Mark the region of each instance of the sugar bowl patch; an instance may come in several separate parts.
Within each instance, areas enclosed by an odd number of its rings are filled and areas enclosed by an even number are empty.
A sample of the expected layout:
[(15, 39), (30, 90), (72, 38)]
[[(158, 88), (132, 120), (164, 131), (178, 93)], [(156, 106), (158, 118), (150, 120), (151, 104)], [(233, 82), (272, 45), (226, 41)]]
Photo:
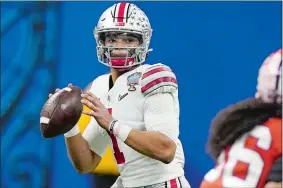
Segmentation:
[(142, 74), (141, 72), (136, 72), (132, 74), (127, 77), (127, 85), (129, 86), (128, 91), (135, 91), (136, 89), (136, 87), (135, 87), (139, 82), (139, 80)]

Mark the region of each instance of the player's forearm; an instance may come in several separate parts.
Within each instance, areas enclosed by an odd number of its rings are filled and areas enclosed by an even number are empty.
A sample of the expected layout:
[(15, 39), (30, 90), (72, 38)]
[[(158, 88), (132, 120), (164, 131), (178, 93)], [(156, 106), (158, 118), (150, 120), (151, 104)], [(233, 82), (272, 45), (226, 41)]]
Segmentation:
[(174, 158), (176, 149), (176, 145), (170, 138), (163, 134), (158, 132), (150, 131), (139, 131), (135, 129), (132, 129), (129, 134), (125, 142), (127, 145), (139, 152), (150, 157), (160, 161), (166, 164), (170, 163)]
[(67, 138), (65, 138), (65, 140), (69, 156), (71, 160), (73, 165), (78, 172), (83, 174), (91, 172), (99, 163), (101, 159), (101, 157), (90, 150), (87, 141), (83, 138), (81, 134), (78, 134), (78, 135)]

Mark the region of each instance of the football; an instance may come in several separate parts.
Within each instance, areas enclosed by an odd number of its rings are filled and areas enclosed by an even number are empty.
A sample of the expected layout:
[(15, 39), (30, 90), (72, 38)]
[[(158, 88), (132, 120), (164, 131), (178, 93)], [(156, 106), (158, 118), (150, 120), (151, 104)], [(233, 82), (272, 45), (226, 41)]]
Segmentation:
[(81, 102), (81, 96), (82, 92), (81, 88), (74, 86), (66, 87), (55, 93), (50, 97), (44, 105), (41, 111), (40, 116), (40, 129), (43, 137), (48, 138), (52, 138), (65, 133), (72, 129), (76, 124), (79, 120), (82, 113), (83, 108), (83, 104)]

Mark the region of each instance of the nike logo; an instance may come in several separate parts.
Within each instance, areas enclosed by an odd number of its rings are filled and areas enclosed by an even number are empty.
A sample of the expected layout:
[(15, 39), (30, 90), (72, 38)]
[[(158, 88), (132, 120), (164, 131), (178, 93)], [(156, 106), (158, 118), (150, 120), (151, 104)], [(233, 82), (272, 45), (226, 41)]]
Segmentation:
[(120, 101), (129, 94), (127, 93), (125, 93), (125, 94), (121, 96), (122, 95), (119, 95), (118, 100), (119, 101)]

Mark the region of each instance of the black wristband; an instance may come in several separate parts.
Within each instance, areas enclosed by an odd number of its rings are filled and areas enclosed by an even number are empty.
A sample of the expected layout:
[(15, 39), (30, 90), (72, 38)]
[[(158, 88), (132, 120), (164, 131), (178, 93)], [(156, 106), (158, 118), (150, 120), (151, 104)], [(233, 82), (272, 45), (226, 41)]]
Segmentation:
[(111, 121), (109, 128), (109, 132), (112, 134), (113, 134), (113, 130), (114, 126), (117, 121), (117, 119), (116, 121), (115, 119)]

